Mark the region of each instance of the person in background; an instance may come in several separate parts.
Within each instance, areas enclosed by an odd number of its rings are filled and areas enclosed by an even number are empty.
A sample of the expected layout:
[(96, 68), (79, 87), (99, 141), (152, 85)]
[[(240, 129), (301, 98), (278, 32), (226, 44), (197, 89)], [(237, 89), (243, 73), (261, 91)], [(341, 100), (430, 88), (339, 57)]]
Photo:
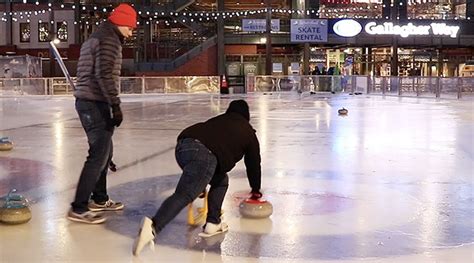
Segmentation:
[(315, 66), (314, 70), (312, 71), (312, 75), (321, 75), (321, 73), (318, 66)]

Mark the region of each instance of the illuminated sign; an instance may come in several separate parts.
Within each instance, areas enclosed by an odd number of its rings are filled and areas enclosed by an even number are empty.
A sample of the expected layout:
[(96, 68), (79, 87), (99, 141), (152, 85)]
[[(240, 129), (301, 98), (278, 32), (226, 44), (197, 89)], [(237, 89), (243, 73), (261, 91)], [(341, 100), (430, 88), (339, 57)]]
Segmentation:
[(324, 19), (291, 19), (290, 24), (291, 24), (290, 31), (291, 34), (290, 37), (291, 42), (327, 42), (328, 28), (328, 21)]
[[(242, 19), (242, 31), (247, 32), (265, 32), (266, 30), (266, 26), (267, 22), (266, 19)], [(275, 32), (279, 32), (280, 30), (280, 20), (278, 19), (271, 19), (271, 31)]]
[[(414, 35), (415, 36), (431, 35), (440, 36), (448, 36), (455, 39), (458, 35), (460, 28), (459, 26), (448, 25), (445, 23), (432, 23), (428, 25), (417, 25), (413, 23), (409, 23), (405, 25), (396, 25), (391, 22), (385, 22), (382, 24), (377, 24), (377, 22), (371, 21), (364, 26), (364, 30), (367, 34), (374, 35), (398, 35), (404, 38)], [(344, 37), (353, 37), (358, 35), (362, 30), (362, 26), (359, 22), (352, 19), (344, 19), (336, 22), (333, 27), (334, 34)]]
[(343, 37), (353, 37), (357, 35), (361, 32), (362, 28), (361, 24), (358, 22), (354, 20), (350, 19), (345, 19), (339, 21), (334, 24), (333, 29), (336, 34)]
[(443, 23), (432, 23), (429, 25), (421, 25), (417, 26), (412, 23), (408, 23), (407, 25), (395, 25), (391, 22), (386, 22), (382, 24), (378, 24), (378, 26), (376, 22), (370, 22), (365, 25), (365, 32), (372, 35), (399, 35), (405, 38), (411, 35), (432, 35), (449, 36), (452, 38), (456, 38), (460, 28), (459, 26), (450, 26)]

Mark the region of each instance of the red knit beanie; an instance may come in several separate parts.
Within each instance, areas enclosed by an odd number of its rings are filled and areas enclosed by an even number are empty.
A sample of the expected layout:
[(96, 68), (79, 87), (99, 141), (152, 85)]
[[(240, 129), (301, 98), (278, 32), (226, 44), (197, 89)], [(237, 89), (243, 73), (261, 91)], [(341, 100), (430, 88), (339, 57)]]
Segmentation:
[(138, 27), (137, 26), (137, 14), (134, 8), (127, 4), (123, 3), (122, 3), (114, 9), (111, 13), (108, 19), (114, 24), (118, 26), (126, 26), (134, 28)]

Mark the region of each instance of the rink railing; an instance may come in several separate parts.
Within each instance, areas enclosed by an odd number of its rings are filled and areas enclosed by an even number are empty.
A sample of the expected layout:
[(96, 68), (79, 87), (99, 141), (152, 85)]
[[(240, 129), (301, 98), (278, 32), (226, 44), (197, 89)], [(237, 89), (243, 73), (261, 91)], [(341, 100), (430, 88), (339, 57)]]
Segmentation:
[[(121, 77), (119, 88), (121, 94), (142, 94), (187, 93), (219, 93), (219, 76), (181, 76), (179, 77)], [(8, 96), (25, 95), (71, 95), (73, 90), (67, 82), (65, 78), (0, 78), (0, 95)]]
[(409, 77), (382, 77), (360, 76), (345, 76), (307, 75), (289, 75), (273, 76), (257, 75), (255, 76), (247, 76), (245, 88), (245, 92), (275, 92), (296, 91), (301, 93), (314, 91), (315, 92), (340, 92), (352, 94), (369, 94), (414, 97), (455, 98), (459, 99), (464, 98), (474, 98), (474, 77), (423, 77), (419, 76)]
[[(247, 76), (244, 82), (239, 84), (228, 83), (234, 93), (261, 92), (301, 92), (329, 92), (357, 94), (359, 93), (392, 96), (404, 96), (442, 98), (474, 98), (474, 77), (388, 77), (350, 76), (302, 75), (275, 75), (269, 76), (258, 75), (254, 76)], [(157, 94), (180, 93), (219, 93), (220, 89), (219, 82), (219, 76), (180, 76), (176, 77), (120, 77), (120, 94)], [(37, 95), (72, 95), (72, 89), (64, 78), (0, 78), (0, 96)]]

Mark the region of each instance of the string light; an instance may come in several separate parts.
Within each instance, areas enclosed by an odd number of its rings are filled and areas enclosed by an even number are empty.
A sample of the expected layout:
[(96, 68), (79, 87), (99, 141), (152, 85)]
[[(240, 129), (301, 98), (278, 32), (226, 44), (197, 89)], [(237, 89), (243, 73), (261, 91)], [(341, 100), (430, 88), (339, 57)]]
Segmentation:
[[(382, 18), (382, 16), (372, 14), (380, 8), (387, 7), (379, 1), (378, 4), (372, 5), (367, 4), (367, 7), (338, 8), (329, 8), (327, 5), (325, 9), (306, 9), (302, 10), (290, 9), (282, 9), (270, 8), (271, 12), (283, 14), (317, 14), (321, 16), (321, 18), (334, 18), (339, 17), (342, 15), (337, 13), (345, 13), (360, 11), (360, 13), (354, 16), (356, 18)], [(185, 11), (181, 12), (177, 11), (170, 11), (168, 15), (175, 18), (184, 16), (184, 19), (179, 19), (184, 23), (187, 21), (194, 21), (193, 17), (200, 17), (201, 22), (205, 16), (205, 21), (210, 21), (210, 17), (216, 19), (220, 17), (224, 18), (245, 17), (257, 14), (267, 13), (267, 8), (262, 8), (260, 9), (229, 11), (194, 11), (196, 12)], [(464, 19), (471, 20), (472, 17), (448, 15), (444, 14), (439, 20), (446, 20), (455, 19), (453, 20)], [(408, 0), (407, 5), (434, 3), (434, 0)], [(98, 10), (98, 6), (84, 5), (82, 7), (82, 11), (91, 10)], [(154, 11), (155, 16), (154, 19), (164, 19), (163, 17), (167, 16), (167, 12), (161, 11), (162, 18), (158, 17), (159, 13)], [(141, 16), (145, 13), (152, 22), (151, 12), (139, 10), (138, 12)], [(10, 11), (9, 15), (17, 19), (12, 21), (18, 21), (18, 16), (22, 16), (22, 13), (11, 13)], [(434, 14), (430, 17), (416, 16), (420, 19), (430, 19), (434, 20), (438, 14)], [(63, 4), (58, 5), (63, 9), (68, 6), (73, 9), (76, 9), (76, 5)], [(39, 11), (35, 10), (34, 15), (44, 14), (46, 10)], [(48, 12), (52, 11), (53, 3), (48, 3)], [(3, 13), (2, 21), (9, 21), (5, 17), (8, 13)], [(101, 9), (105, 13), (108, 11), (105, 7)], [(330, 0), (331, 2), (336, 4), (338, 0)], [(451, 12), (451, 8), (444, 11), (447, 12)], [(39, 0), (34, 3), (39, 6)], [(347, 17), (347, 13), (341, 16)], [(399, 5), (403, 5), (403, 3), (399, 3)], [(108, 6), (112, 9), (112, 5)], [(75, 21), (78, 23), (82, 21)], [(362, 13), (363, 10), (367, 11)], [(389, 17), (384, 18), (389, 19)]]

